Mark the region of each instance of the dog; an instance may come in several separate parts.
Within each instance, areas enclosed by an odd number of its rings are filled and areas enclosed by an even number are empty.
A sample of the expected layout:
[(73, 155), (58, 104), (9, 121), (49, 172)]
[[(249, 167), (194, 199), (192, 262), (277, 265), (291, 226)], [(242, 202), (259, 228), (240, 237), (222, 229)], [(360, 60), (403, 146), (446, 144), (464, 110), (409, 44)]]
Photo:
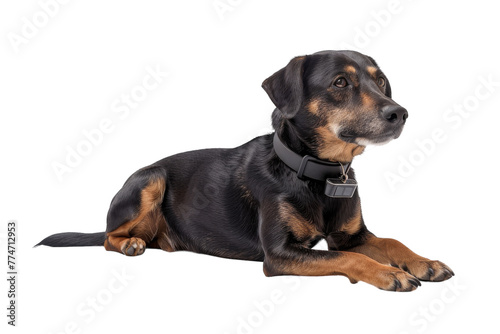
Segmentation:
[[(444, 281), (453, 276), (453, 271), (441, 261), (432, 261), (413, 252), (397, 240), (377, 237), (367, 229), (362, 214), (354, 171), (350, 166), (354, 157), (361, 154), (367, 145), (386, 143), (400, 136), (409, 113), (392, 99), (389, 81), (373, 58), (354, 51), (322, 51), (310, 55), (295, 57), (284, 67), (265, 80), (262, 86), (276, 107), (272, 114), (273, 133), (255, 138), (244, 145), (231, 149), (205, 149), (177, 154), (163, 159), (132, 174), (112, 200), (107, 217), (107, 231), (98, 233), (60, 233), (47, 237), (37, 245), (57, 246), (104, 246), (106, 250), (133, 256), (142, 255), (147, 248), (158, 248), (169, 252), (184, 250), (233, 259), (262, 261), (265, 276), (290, 275), (318, 276), (323, 275), (344, 275), (353, 283), (363, 281), (384, 290), (397, 291), (412, 291), (421, 285), (420, 281)], [(328, 243), (328, 251), (311, 249), (323, 238)]]

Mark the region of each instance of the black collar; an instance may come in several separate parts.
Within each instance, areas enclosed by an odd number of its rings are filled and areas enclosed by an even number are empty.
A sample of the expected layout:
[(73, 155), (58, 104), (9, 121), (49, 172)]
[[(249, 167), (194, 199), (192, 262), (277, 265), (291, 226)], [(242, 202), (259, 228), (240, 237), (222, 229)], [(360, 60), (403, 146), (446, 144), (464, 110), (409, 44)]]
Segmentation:
[(301, 179), (308, 178), (321, 181), (325, 181), (329, 178), (339, 179), (345, 172), (346, 175), (349, 170), (351, 163), (343, 164), (339, 162), (333, 162), (321, 160), (308, 155), (302, 156), (294, 152), (281, 141), (277, 133), (274, 134), (273, 145), (274, 149), (279, 158), (290, 168), (297, 172), (297, 176)]

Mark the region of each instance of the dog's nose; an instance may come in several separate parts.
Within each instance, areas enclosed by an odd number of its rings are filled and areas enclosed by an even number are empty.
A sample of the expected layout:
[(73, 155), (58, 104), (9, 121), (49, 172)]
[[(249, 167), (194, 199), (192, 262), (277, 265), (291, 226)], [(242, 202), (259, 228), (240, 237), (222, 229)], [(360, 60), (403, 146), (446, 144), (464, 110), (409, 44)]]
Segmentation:
[(393, 123), (398, 123), (402, 122), (403, 125), (405, 123), (408, 116), (408, 113), (406, 109), (400, 106), (396, 105), (387, 105), (389, 106), (384, 106), (381, 111), (382, 112), (382, 116), (390, 122)]

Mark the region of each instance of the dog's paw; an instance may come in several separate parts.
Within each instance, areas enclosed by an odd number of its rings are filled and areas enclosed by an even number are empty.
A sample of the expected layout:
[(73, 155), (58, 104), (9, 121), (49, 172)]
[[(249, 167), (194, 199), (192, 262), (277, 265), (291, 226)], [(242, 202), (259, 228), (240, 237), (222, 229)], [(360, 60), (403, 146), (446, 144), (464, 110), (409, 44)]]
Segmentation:
[(415, 261), (408, 262), (400, 268), (410, 273), (419, 279), (419, 280), (426, 281), (438, 282), (446, 280), (454, 276), (454, 272), (452, 271), (450, 267), (439, 261), (423, 260), (417, 260)]
[(146, 248), (146, 243), (141, 238), (133, 237), (125, 241), (121, 249), (122, 253), (128, 256), (135, 256), (143, 254)]
[(387, 266), (383, 266), (383, 268), (379, 270), (372, 275), (365, 281), (383, 290), (392, 291), (405, 292), (414, 290), (421, 285), (420, 281), (412, 275), (400, 269)]

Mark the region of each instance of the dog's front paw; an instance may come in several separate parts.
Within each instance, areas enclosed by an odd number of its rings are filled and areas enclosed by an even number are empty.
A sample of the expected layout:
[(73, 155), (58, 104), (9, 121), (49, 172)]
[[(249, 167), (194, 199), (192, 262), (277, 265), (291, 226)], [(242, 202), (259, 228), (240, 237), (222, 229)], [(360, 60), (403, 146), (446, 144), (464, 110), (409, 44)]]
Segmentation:
[(410, 273), (416, 277), (420, 280), (425, 281), (429, 281), (438, 282), (446, 280), (454, 276), (454, 272), (445, 264), (439, 261), (425, 260), (414, 260), (416, 261), (407, 262), (405, 265), (401, 266), (402, 269)]
[[(390, 291), (397, 291), (401, 292), (412, 291), (421, 285), (420, 281), (412, 275), (398, 268), (394, 268), (389, 266), (382, 265), (364, 277), (360, 279), (379, 288), (380, 289)], [(350, 282), (353, 282), (352, 278)]]
[(133, 237), (123, 242), (121, 250), (123, 254), (127, 255), (128, 256), (135, 256), (143, 254), (146, 248), (146, 243), (141, 238)]
[(393, 271), (389, 271), (381, 272), (379, 275), (381, 279), (378, 287), (381, 289), (391, 291), (405, 292), (414, 290), (421, 285), (418, 279), (411, 275), (403, 271), (399, 270), (395, 270)]

